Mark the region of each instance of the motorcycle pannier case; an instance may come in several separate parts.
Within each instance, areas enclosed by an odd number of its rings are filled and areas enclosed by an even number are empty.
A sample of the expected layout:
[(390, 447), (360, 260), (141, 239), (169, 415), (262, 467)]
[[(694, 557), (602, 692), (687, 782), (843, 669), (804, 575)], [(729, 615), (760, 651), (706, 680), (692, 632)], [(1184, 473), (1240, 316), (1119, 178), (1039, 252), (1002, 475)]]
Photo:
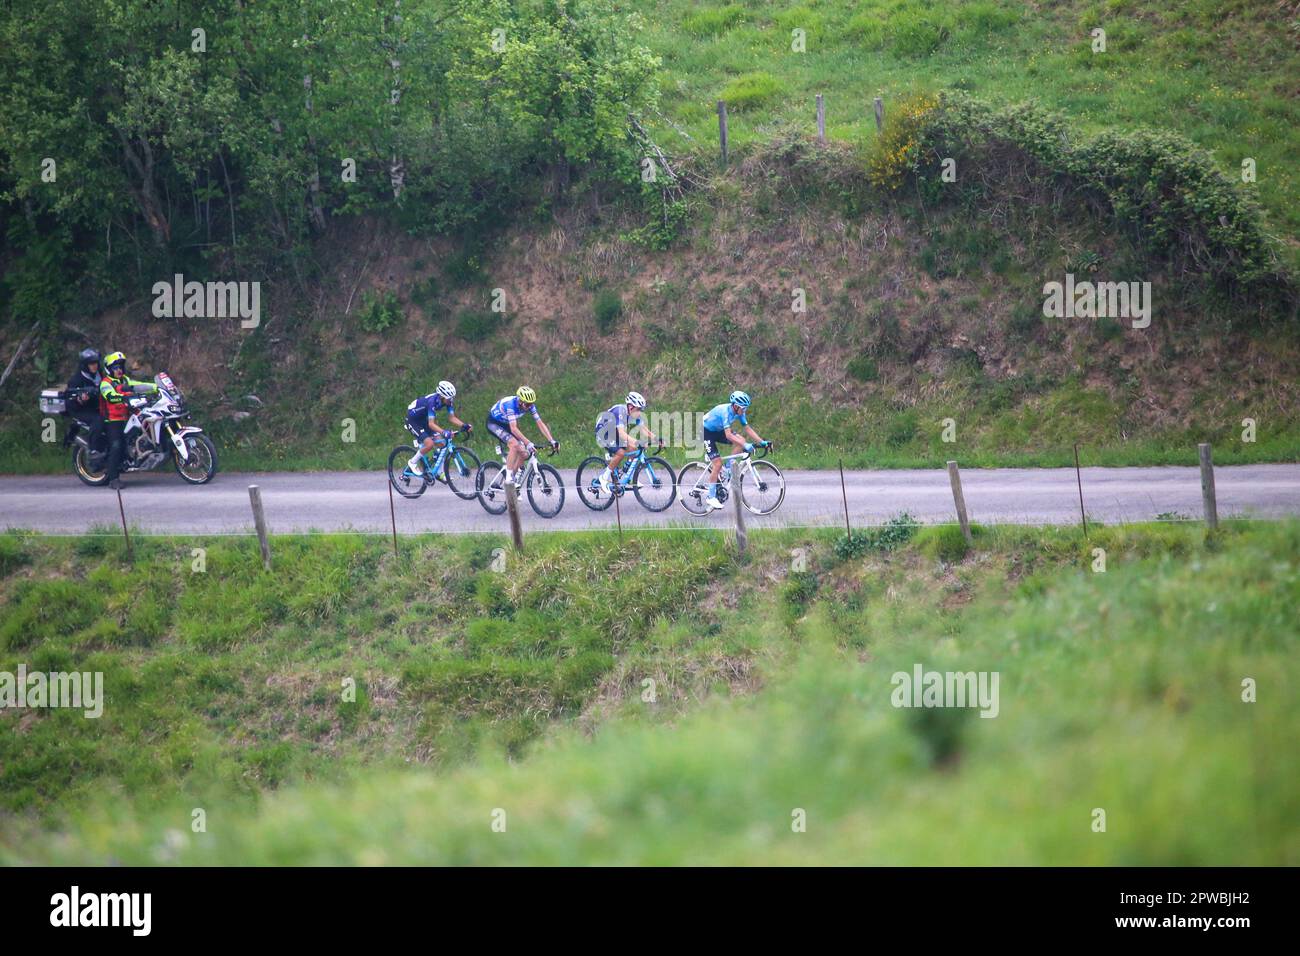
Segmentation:
[(62, 414), (66, 412), (66, 403), (63, 391), (56, 389), (44, 389), (40, 395), (40, 409), (42, 413), (55, 414)]

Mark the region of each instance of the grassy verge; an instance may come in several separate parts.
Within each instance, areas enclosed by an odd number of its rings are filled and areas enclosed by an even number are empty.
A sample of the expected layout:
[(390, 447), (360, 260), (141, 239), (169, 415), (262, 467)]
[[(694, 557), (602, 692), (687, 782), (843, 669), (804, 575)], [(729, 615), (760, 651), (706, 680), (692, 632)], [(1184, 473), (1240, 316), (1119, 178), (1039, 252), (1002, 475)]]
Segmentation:
[[(69, 603), (72, 588), (111, 594), (124, 571), (113, 558), (44, 539), (3, 539), (5, 618), (28, 622), (5, 633), (4, 662), (105, 668), (118, 692), (98, 723), (58, 713), (4, 715), (20, 732), (3, 734), (6, 807), (0, 854), (7, 862), (362, 863), (819, 863), (1296, 864), (1300, 854), (1292, 821), (1300, 807), (1295, 609), (1300, 598), (1300, 523), (1231, 525), (1209, 540), (1194, 526), (1100, 527), (1086, 543), (1071, 531), (983, 528), (970, 552), (951, 530), (894, 524), (850, 545), (830, 534), (756, 534), (752, 561), (738, 566), (718, 542), (694, 535), (637, 540), (622, 559), (598, 537), (544, 539), (504, 576), (484, 569), (492, 543), (426, 540), (411, 571), (386, 564), (380, 548), (340, 540), (307, 542), (270, 584), (248, 552), (231, 549), (241, 569), (212, 560), (202, 582), (189, 570), (190, 548), (160, 546), (136, 574), (132, 594), (147, 580), (181, 608), (206, 600), (209, 618), (177, 613), (140, 644), (106, 636), (140, 609), (114, 606), (93, 626), (80, 616), (35, 632), (33, 621)], [(893, 708), (891, 674), (925, 669), (1000, 673), (999, 716), (981, 720), (974, 711)], [(333, 606), (312, 583), (333, 572), (351, 581)], [(349, 711), (336, 692), (345, 674), (358, 674), (365, 691)], [(522, 718), (545, 745), (510, 744)], [(1242, 679), (1258, 680), (1258, 703), (1242, 702)], [(193, 808), (206, 809), (207, 833), (190, 832)], [(229, 627), (248, 613), (267, 617), (266, 627)], [(1106, 810), (1106, 832), (1094, 832), (1095, 808)], [(495, 811), (505, 811), (506, 833), (492, 832)], [(63, 833), (56, 841), (33, 838), (50, 825)], [(1106, 550), (1106, 572), (1097, 573), (1094, 547)], [(576, 677), (584, 653), (601, 655)], [(34, 588), (66, 588), (33, 601)], [(13, 633), (40, 635), (13, 647)]]

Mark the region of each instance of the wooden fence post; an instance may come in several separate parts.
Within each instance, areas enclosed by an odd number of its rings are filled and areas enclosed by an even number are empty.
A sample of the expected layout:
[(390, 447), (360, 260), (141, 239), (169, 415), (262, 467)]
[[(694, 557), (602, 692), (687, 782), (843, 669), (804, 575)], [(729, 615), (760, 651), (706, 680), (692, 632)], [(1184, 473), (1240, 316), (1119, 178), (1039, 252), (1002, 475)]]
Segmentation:
[(512, 482), (506, 480), (504, 487), (513, 547), (516, 552), (522, 553), (524, 549), (522, 531), (518, 507), (518, 493), (516, 485)]
[(265, 569), (269, 571), (271, 567), (271, 557), (266, 523), (259, 485), (249, 485), (248, 490), (263, 562)]
[(1212, 451), (1210, 443), (1200, 443), (1198, 447), (1201, 475), (1204, 513), (1207, 526), (1210, 530), (1216, 530), (1218, 525), (1217, 506), (1214, 475), (1212, 460)]
[(390, 517), (392, 532), (392, 540), (395, 559), (399, 556), (398, 549), (397, 534), (395, 520), (394, 495), (391, 480), (386, 480), (386, 484), (388, 488), (388, 494), (390, 502)]
[(883, 130), (884, 116), (884, 111), (883, 102), (881, 97), (875, 97), (873, 102), (876, 126), (878, 133)]
[(728, 131), (727, 110), (725, 101), (717, 100), (717, 110), (718, 114), (721, 157), (721, 166), (726, 167), (728, 160)]
[(819, 144), (825, 145), (826, 141), (825, 122), (825, 111), (823, 94), (818, 93), (816, 97), (817, 140)]
[(973, 543), (957, 461), (947, 461), (947, 467), (952, 491), (954, 498), (958, 519), (965, 540), (968, 546)]

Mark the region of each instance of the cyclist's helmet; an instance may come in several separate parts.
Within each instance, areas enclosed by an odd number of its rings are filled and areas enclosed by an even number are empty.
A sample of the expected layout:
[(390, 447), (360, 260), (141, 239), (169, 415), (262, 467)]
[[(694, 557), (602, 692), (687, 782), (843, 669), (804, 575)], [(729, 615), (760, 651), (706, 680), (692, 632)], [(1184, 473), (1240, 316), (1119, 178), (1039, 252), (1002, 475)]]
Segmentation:
[(748, 408), (751, 404), (751, 398), (746, 392), (739, 390), (731, 392), (730, 399), (730, 403), (741, 408)]
[(118, 375), (125, 371), (126, 359), (124, 354), (119, 351), (108, 354), (104, 360), (104, 367), (106, 371), (113, 375)]
[(436, 393), (448, 402), (454, 401), (456, 394), (456, 389), (454, 385), (448, 381), (444, 380), (439, 382), (436, 388)]
[(516, 397), (522, 402), (526, 404), (532, 404), (536, 403), (536, 393), (531, 387), (524, 385), (519, 387), (516, 393)]
[(89, 365), (99, 363), (101, 359), (100, 353), (95, 348), (86, 348), (79, 354), (80, 367), (83, 371), (87, 370)]
[(647, 402), (645, 398), (641, 393), (634, 391), (630, 391), (626, 397), (626, 403), (636, 409), (643, 410), (647, 407)]

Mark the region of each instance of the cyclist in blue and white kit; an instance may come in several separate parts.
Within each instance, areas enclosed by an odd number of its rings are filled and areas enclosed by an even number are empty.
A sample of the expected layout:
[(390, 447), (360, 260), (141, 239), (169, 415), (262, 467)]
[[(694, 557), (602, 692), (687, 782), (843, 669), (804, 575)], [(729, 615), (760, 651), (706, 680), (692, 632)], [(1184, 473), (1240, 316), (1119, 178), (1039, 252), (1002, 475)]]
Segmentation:
[(626, 455), (635, 449), (635, 442), (631, 435), (631, 429), (637, 428), (646, 435), (648, 441), (653, 441), (656, 437), (646, 424), (642, 414), (647, 406), (647, 400), (640, 392), (630, 391), (623, 402), (615, 405), (600, 414), (596, 423), (595, 435), (597, 442), (610, 457), (604, 470), (597, 479), (600, 488), (607, 495), (611, 494), (610, 481)]
[[(731, 393), (728, 403), (719, 404), (710, 410), (703, 419), (702, 436), (707, 457), (711, 461), (706, 503), (712, 510), (723, 507), (717, 497), (717, 482), (723, 463), (717, 446), (721, 443), (728, 443), (734, 448), (736, 453), (753, 451), (755, 444), (767, 447), (771, 443), (763, 440), (747, 422), (746, 413), (751, 404), (751, 397), (746, 393), (737, 389)], [(751, 441), (746, 443), (731, 427), (736, 420), (740, 422)]]
[(442, 429), (435, 420), (439, 411), (446, 409), (451, 424), (469, 431), (473, 428), (462, 421), (455, 415), (454, 402), (456, 390), (453, 384), (446, 380), (439, 382), (434, 392), (414, 400), (407, 407), (406, 428), (422, 443), (418, 451), (408, 462), (408, 468), (416, 475), (422, 474), (422, 457), (427, 455), (437, 441), (444, 441), (454, 433)]
[(541, 418), (536, 405), (536, 394), (530, 386), (520, 386), (515, 395), (504, 397), (492, 406), (487, 416), (487, 429), (496, 438), (507, 445), (506, 482), (516, 484), (517, 473), (526, 458), (534, 452), (536, 446), (524, 436), (517, 423), (524, 414), (531, 414), (539, 429), (548, 441), (553, 452), (559, 450), (559, 442), (554, 439), (548, 427)]

